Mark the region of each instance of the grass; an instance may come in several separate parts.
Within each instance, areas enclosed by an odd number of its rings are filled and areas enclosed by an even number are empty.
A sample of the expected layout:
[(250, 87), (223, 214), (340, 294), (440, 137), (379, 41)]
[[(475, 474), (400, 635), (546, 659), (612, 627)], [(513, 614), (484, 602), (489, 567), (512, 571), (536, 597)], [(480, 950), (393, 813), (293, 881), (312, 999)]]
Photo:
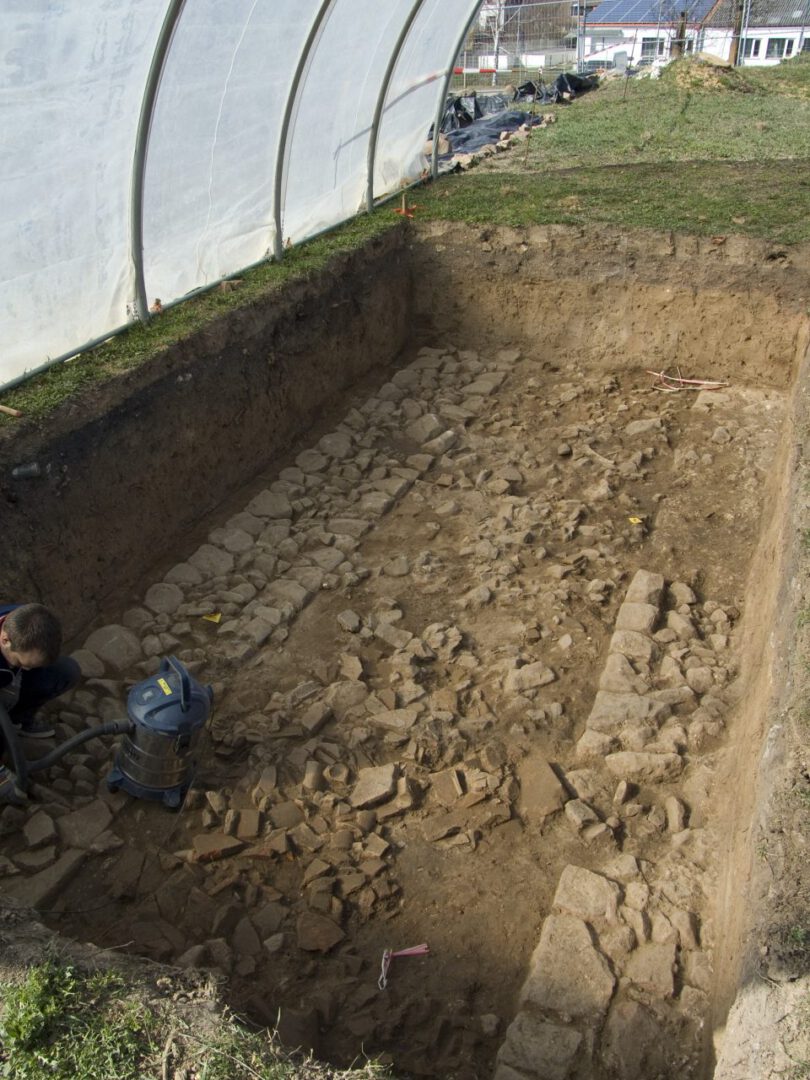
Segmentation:
[(516, 226), (551, 223), (605, 225), (615, 228), (642, 227), (707, 235), (737, 233), (788, 245), (810, 240), (810, 221), (803, 211), (810, 199), (810, 55), (767, 69), (721, 70), (687, 61), (669, 66), (661, 79), (613, 80), (569, 105), (538, 106), (538, 111), (554, 114), (557, 123), (533, 132), (528, 141), (463, 177), (449, 177), (424, 194), (424, 217)]
[(16, 1080), (150, 1080), (159, 1076), (188, 1075), (203, 1080), (382, 1080), (390, 1074), (373, 1060), (358, 1069), (340, 1071), (286, 1054), (268, 1035), (250, 1032), (229, 1016), (222, 1017), (220, 1025), (204, 1035), (181, 1020), (133, 995), (122, 976), (113, 972), (86, 972), (53, 957), (29, 969), (21, 984), (0, 984), (0, 1077)]
[(18, 1080), (74, 1080), (79, 1077), (95, 1078), (114, 1077), (118, 1080), (138, 1080), (144, 1075), (139, 1064), (155, 1051), (155, 1024), (145, 1008), (125, 996), (123, 979), (111, 973), (83, 974), (71, 965), (62, 965), (53, 960), (30, 970), (22, 985), (3, 988), (3, 1014), (0, 1023), (0, 1075)]

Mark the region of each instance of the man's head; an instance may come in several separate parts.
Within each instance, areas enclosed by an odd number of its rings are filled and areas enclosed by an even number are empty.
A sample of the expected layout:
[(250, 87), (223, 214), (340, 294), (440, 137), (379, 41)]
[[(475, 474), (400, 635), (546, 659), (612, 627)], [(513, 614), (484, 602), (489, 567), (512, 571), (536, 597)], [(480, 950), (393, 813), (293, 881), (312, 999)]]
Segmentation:
[(62, 642), (62, 634), (60, 622), (50, 610), (40, 604), (27, 604), (12, 610), (0, 625), (0, 650), (7, 661), (14, 666), (29, 669), (53, 664), (59, 656)]

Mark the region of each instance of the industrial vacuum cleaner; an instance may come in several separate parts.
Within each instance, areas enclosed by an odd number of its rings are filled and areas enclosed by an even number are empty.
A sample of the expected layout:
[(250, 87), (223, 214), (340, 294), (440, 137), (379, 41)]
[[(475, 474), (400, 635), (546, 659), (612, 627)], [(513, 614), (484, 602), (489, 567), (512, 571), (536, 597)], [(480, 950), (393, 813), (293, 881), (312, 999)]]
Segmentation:
[(88, 740), (109, 735), (122, 735), (106, 782), (110, 791), (122, 790), (136, 798), (162, 802), (166, 808), (179, 809), (192, 781), (195, 767), (194, 751), (210, 714), (213, 697), (212, 688), (196, 681), (174, 656), (162, 660), (157, 674), (135, 685), (128, 694), (127, 703), (128, 719), (115, 720), (81, 731), (41, 758), (28, 762), (22, 751), (19, 734), (5, 709), (0, 705), (0, 735), (5, 742), (17, 785), (23, 790), (27, 790), (31, 775), (47, 769)]

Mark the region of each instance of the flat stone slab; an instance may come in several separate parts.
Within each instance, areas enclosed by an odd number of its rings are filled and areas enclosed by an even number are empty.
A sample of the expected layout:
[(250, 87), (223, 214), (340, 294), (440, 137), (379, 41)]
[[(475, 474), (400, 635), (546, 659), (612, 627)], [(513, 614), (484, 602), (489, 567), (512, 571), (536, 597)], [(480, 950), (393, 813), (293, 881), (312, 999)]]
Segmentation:
[(144, 606), (156, 613), (173, 614), (183, 602), (184, 594), (177, 584), (165, 582), (153, 584), (147, 591), (144, 598)]
[(518, 812), (531, 822), (542, 822), (545, 818), (561, 809), (567, 800), (568, 796), (561, 782), (545, 758), (538, 754), (531, 754), (519, 763), (517, 772), (520, 785), (520, 795), (518, 803)]
[(529, 1003), (542, 1009), (594, 1022), (599, 1020), (606, 1011), (614, 990), (615, 979), (604, 957), (596, 949), (587, 926), (582, 920), (566, 915), (546, 917), (539, 942), (533, 953), (530, 972), (521, 992), (521, 1004)]
[(649, 604), (659, 608), (661, 602), (664, 586), (664, 577), (660, 574), (640, 569), (635, 573), (625, 596), (625, 602)]
[(625, 968), (625, 975), (638, 986), (657, 996), (670, 997), (674, 994), (674, 979), (676, 952), (676, 943), (672, 942), (667, 944), (643, 944), (631, 954)]
[(645, 752), (621, 751), (606, 756), (604, 760), (607, 767), (614, 776), (640, 783), (676, 779), (684, 769), (684, 762), (680, 755), (675, 753), (664, 753), (660, 754)]
[(637, 726), (646, 721), (651, 721), (656, 724), (669, 716), (671, 711), (667, 705), (651, 698), (633, 693), (615, 693), (599, 690), (596, 695), (592, 709), (586, 724), (589, 729), (609, 734), (616, 733), (626, 726)]
[(43, 811), (39, 811), (29, 818), (23, 828), (23, 834), (29, 848), (41, 847), (56, 840), (57, 834), (53, 819)]
[(541, 661), (538, 661), (513, 670), (508, 673), (504, 681), (504, 688), (507, 692), (520, 693), (526, 690), (536, 689), (549, 684), (557, 679), (555, 672)]
[(411, 729), (417, 721), (420, 710), (414, 707), (401, 708), (403, 709), (386, 710), (370, 714), (369, 719), (374, 725), (395, 732), (405, 732)]
[(314, 912), (304, 912), (299, 917), (297, 924), (297, 941), (299, 948), (308, 951), (328, 952), (345, 938), (343, 930), (332, 920), (327, 917)]
[[(505, 1040), (499, 1051), (497, 1061), (496, 1080), (506, 1080), (511, 1076), (516, 1077), (525, 1073), (535, 1080), (566, 1080), (582, 1041), (582, 1035), (574, 1029), (555, 1024), (524, 1011), (519, 1013), (508, 1029)], [(518, 1069), (520, 1073), (511, 1072), (513, 1068)], [(507, 1073), (503, 1066), (510, 1068)]]
[(658, 608), (650, 604), (625, 601), (621, 606), (617, 615), (616, 630), (629, 630), (647, 634), (651, 633), (658, 617)]
[(648, 636), (637, 631), (629, 630), (616, 630), (612, 636), (609, 648), (609, 653), (619, 653), (632, 660), (649, 663), (655, 652), (655, 644)]
[(647, 688), (643, 678), (637, 674), (625, 655), (617, 652), (608, 655), (605, 665), (599, 680), (599, 688), (610, 693), (644, 693)]
[(363, 769), (358, 774), (358, 779), (350, 798), (351, 806), (358, 809), (370, 807), (393, 796), (396, 791), (397, 769), (395, 763)]
[(553, 901), (554, 906), (566, 913), (585, 920), (602, 919), (610, 923), (616, 922), (621, 890), (616, 884), (601, 875), (573, 865), (568, 865), (564, 869), (560, 877)]
[(269, 490), (263, 490), (246, 507), (247, 512), (256, 517), (275, 520), (280, 519), (290, 519), (293, 514), (291, 503), (287, 495), (282, 492), (273, 492)]
[(66, 845), (76, 848), (89, 848), (95, 839), (109, 826), (113, 819), (113, 815), (106, 801), (99, 799), (76, 811), (58, 819), (57, 826), (61, 839)]
[(234, 558), (232, 554), (210, 544), (203, 544), (189, 557), (188, 562), (206, 577), (216, 577), (228, 574), (233, 570)]
[(208, 833), (195, 836), (192, 842), (194, 851), (199, 862), (206, 862), (215, 861), (239, 852), (245, 847), (245, 843), (235, 837), (229, 836), (223, 833)]
[(144, 659), (139, 638), (132, 630), (120, 625), (110, 624), (93, 632), (84, 643), (84, 648), (97, 657), (105, 664), (120, 672), (125, 672)]
[(16, 878), (4, 885), (4, 890), (22, 906), (39, 909), (44, 907), (61, 892), (82, 865), (87, 854), (85, 850), (71, 849), (66, 852), (50, 866), (31, 877), (23, 878)]

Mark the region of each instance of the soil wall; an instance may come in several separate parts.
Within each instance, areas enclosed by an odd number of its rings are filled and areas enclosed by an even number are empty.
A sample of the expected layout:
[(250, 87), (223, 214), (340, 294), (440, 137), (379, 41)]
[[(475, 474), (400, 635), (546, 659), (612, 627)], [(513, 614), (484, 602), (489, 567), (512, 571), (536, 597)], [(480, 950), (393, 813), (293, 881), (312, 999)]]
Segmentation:
[[(170, 550), (180, 536), (236, 488), (245, 485), (271, 461), (286, 453), (345, 389), (375, 367), (388, 365), (399, 353), (409, 332), (410, 277), (402, 230), (397, 229), (351, 256), (339, 259), (323, 274), (235, 311), (155, 358), (150, 364), (61, 409), (43, 425), (28, 424), (8, 430), (0, 440), (0, 502), (4, 540), (3, 595), (10, 600), (42, 600), (62, 613), (67, 635), (73, 635), (103, 611), (107, 597), (119, 595)], [(13, 467), (36, 461), (42, 474), (32, 479), (13, 479)]]
[(567, 355), (608, 371), (636, 365), (673, 372), (673, 357), (688, 371), (708, 379), (743, 379), (751, 385), (788, 386), (808, 343), (806, 275), (810, 253), (803, 249), (788, 252), (739, 237), (702, 238), (640, 231), (620, 235), (610, 230), (552, 226), (523, 229), (479, 229), (446, 223), (421, 226), (412, 245), (416, 307), (427, 335), (444, 332), (450, 340), (464, 340), (468, 348), (493, 336), (538, 349), (538, 339), (563, 372)]

